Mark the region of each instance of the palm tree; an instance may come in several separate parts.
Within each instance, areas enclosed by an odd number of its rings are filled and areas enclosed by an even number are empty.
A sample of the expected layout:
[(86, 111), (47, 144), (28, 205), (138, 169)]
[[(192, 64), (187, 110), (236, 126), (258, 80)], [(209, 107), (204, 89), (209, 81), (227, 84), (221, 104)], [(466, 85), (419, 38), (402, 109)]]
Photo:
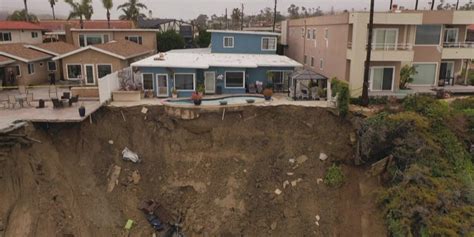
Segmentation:
[(28, 11), (27, 0), (24, 0), (25, 12), (26, 21), (29, 21), (29, 17), (27, 16), (29, 16)]
[(415, 3), (415, 10), (418, 10), (418, 4), (419, 0), (416, 0)]
[(122, 10), (124, 14), (119, 17), (119, 19), (124, 20), (132, 20), (136, 23), (137, 22), (139, 17), (146, 17), (145, 14), (141, 13), (140, 14), (140, 10), (145, 9), (147, 9), (146, 5), (142, 4), (143, 3), (137, 2), (140, 0), (127, 0), (129, 1), (125, 3), (118, 6), (117, 9), (121, 9)]
[(113, 5), (113, 1), (111, 0), (102, 0), (102, 2), (105, 9), (106, 7), (107, 12), (107, 16), (108, 28), (110, 28), (110, 9), (112, 9)]
[(70, 5), (72, 9), (68, 17), (68, 20), (79, 17), (80, 21), (80, 26), (82, 30), (84, 26), (84, 24), (83, 19), (90, 20), (93, 13), (93, 9), (91, 5), (91, 0), (82, 0), (81, 3), (75, 2), (73, 1), (75, 0), (63, 0)]
[(52, 13), (54, 21), (56, 19), (55, 14), (54, 5), (55, 7), (55, 4), (59, 1), (57, 0), (48, 0), (52, 9)]
[(25, 8), (21, 10), (15, 10), (14, 12), (7, 16), (7, 20), (12, 21), (26, 21), (28, 18), (30, 22), (38, 22), (38, 19), (36, 15), (32, 14), (28, 14), (28, 17), (26, 14)]

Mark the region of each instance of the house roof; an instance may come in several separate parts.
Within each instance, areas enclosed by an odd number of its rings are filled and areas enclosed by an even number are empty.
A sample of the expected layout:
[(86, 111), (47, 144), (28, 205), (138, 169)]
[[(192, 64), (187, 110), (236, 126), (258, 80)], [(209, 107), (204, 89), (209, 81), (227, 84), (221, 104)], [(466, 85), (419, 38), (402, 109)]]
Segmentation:
[(8, 44), (0, 45), (0, 55), (17, 60), (27, 63), (48, 59), (52, 57), (51, 55), (35, 50), (28, 48), (23, 44), (19, 43), (15, 43), (13, 44)]
[(76, 46), (72, 44), (67, 43), (60, 41), (56, 42), (46, 43), (30, 45), (26, 45), (26, 47), (40, 51), (54, 56), (58, 56), (78, 49), (79, 47)]
[[(80, 28), (80, 20), (40, 20), (39, 25), (49, 31), (65, 31), (65, 26), (68, 25), (72, 28)], [(107, 20), (88, 20), (90, 21), (84, 20), (84, 29), (104, 29), (108, 28)], [(111, 20), (110, 23), (112, 29), (131, 29), (135, 27), (132, 21), (122, 20)]]
[(72, 28), (71, 31), (80, 32), (159, 32), (159, 30), (157, 29), (110, 29), (106, 28), (100, 29), (82, 29)]
[(4, 65), (8, 64), (13, 63), (16, 61), (11, 59), (0, 55), (0, 65)]
[(239, 34), (243, 34), (260, 35), (267, 35), (276, 36), (280, 36), (280, 33), (271, 32), (253, 31), (244, 31), (226, 30), (207, 30), (207, 32), (216, 33), (224, 33)]
[[(165, 53), (158, 54), (136, 62), (131, 64), (132, 66), (145, 67), (159, 67), (182, 68), (208, 69), (210, 67), (220, 67), (243, 68), (272, 67), (302, 67), (301, 64), (285, 56), (266, 54), (241, 54), (219, 53), (211, 53), (209, 48), (204, 49), (184, 50), (175, 50)], [(164, 57), (160, 57), (161, 54)]]
[(106, 54), (120, 59), (125, 60), (147, 54), (154, 52), (155, 51), (151, 50), (144, 46), (136, 43), (125, 40), (121, 40), (117, 41), (111, 41), (107, 43), (103, 44), (98, 44), (80, 48), (58, 56), (53, 59), (56, 60), (70, 56), (87, 50), (92, 50)]
[(38, 24), (30, 23), (31, 22), (17, 21), (0, 21), (0, 30), (43, 30), (45, 29)]
[(164, 24), (175, 21), (175, 19), (171, 19), (155, 18), (151, 19), (147, 18), (147, 19), (140, 17), (137, 22), (139, 28), (153, 28), (160, 29), (162, 24)]
[(474, 31), (474, 24), (468, 26), (468, 30), (473, 31)]

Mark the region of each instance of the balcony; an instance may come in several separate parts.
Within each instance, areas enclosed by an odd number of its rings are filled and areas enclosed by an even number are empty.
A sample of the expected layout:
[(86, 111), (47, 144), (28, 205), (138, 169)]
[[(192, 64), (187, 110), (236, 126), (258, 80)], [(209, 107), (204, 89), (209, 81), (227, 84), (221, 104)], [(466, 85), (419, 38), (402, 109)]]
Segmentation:
[[(371, 60), (376, 61), (413, 61), (414, 53), (412, 44), (372, 44)], [(347, 58), (352, 59), (355, 55), (353, 47), (352, 42), (348, 42), (348, 49)]]
[(455, 43), (445, 43), (443, 44), (442, 55), (442, 59), (470, 59), (473, 57), (474, 53), (474, 42), (457, 42)]

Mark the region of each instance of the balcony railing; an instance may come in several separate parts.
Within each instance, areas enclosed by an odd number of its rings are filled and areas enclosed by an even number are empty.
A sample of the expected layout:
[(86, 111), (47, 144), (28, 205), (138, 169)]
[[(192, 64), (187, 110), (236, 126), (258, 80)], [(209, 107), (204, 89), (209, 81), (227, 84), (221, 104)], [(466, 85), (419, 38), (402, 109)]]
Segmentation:
[[(385, 44), (372, 44), (372, 50), (392, 51), (399, 50), (411, 50), (413, 49), (413, 45), (411, 44), (401, 44), (403, 43), (397, 44), (387, 44), (383, 43)], [(352, 49), (352, 46), (353, 48), (352, 42), (348, 42), (348, 49)]]
[(474, 48), (474, 42), (469, 42), (470, 41), (466, 42), (462, 42), (448, 43), (447, 42), (443, 43), (443, 47), (446, 48)]

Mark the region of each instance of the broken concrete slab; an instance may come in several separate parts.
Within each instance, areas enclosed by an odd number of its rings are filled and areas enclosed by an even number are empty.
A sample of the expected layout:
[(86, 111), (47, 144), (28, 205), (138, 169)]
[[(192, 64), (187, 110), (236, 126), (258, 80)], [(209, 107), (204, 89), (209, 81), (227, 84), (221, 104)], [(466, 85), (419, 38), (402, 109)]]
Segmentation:
[(328, 156), (324, 153), (321, 152), (319, 156), (319, 159), (322, 161), (324, 161), (328, 159)]
[(279, 195), (283, 192), (279, 189), (277, 189), (273, 192), (277, 195)]
[(283, 188), (285, 188), (290, 184), (288, 180), (287, 180), (283, 182)]

